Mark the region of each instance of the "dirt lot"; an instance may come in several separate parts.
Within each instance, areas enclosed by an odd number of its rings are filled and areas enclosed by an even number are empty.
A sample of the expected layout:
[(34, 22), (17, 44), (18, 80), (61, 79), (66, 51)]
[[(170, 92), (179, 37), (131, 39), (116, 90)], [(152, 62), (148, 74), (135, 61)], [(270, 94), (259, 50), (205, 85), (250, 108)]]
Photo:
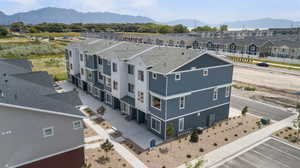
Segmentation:
[[(297, 135), (297, 130), (293, 128), (289, 127), (285, 127), (287, 128), (284, 128), (274, 133), (273, 132), (273, 136), (274, 136), (283, 140), (287, 142), (297, 146), (300, 147), (300, 140), (297, 141), (298, 133)], [(300, 133), (299, 136), (300, 138)]]
[(91, 164), (92, 166), (90, 167), (95, 168), (132, 168), (130, 164), (125, 160), (115, 151), (108, 152), (107, 155), (109, 158), (109, 160), (106, 160), (106, 155), (104, 151), (99, 148), (100, 149), (91, 149), (85, 150), (85, 158), (87, 162), (87, 164)]
[[(244, 117), (239, 116), (230, 118), (228, 121), (224, 121), (215, 125), (215, 126), (208, 129), (204, 131), (202, 135), (199, 136), (199, 143), (190, 143), (190, 136), (185, 136), (167, 143), (160, 145), (156, 147), (150, 151), (145, 151), (139, 154), (135, 154), (150, 168), (163, 168), (161, 167), (169, 168), (173, 168), (199, 157), (213, 150), (231, 142), (239, 138), (257, 130), (258, 128), (256, 123), (259, 119), (251, 115)], [(163, 150), (168, 149), (167, 153)], [(244, 124), (239, 124), (242, 122)]]
[(236, 66), (234, 68), (234, 72), (233, 79), (236, 81), (247, 83), (251, 84), (260, 85), (272, 88), (288, 90), (293, 91), (300, 91), (300, 77), (298, 76), (277, 72), (261, 70), (251, 68)]
[(97, 134), (93, 129), (88, 126), (85, 126), (84, 132), (84, 136), (85, 138), (88, 137), (97, 136)]

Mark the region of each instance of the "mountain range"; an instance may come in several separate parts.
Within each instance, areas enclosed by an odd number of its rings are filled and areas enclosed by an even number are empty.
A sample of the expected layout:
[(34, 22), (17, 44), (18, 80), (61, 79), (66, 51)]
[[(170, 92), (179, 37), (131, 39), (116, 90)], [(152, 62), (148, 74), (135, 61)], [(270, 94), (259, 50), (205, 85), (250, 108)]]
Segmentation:
[[(56, 8), (52, 7), (47, 7), (36, 10), (8, 15), (0, 11), (0, 24), (7, 25), (19, 21), (29, 24), (37, 24), (46, 22), (49, 23), (64, 23), (68, 24), (73, 23), (157, 23), (162, 24), (173, 25), (182, 24), (188, 27), (193, 27), (197, 26), (210, 25), (201, 21), (194, 19), (182, 19), (165, 22), (156, 21), (148, 17), (127, 15), (123, 15), (114, 13), (106, 12), (80, 12), (73, 9)], [(287, 28), (292, 26), (296, 27), (300, 27), (300, 21), (295, 21), (284, 19), (280, 19), (265, 18), (261, 19), (251, 20), (228, 22), (222, 23), (227, 25), (231, 28)], [(221, 24), (216, 25), (211, 25), (212, 26), (217, 26)]]

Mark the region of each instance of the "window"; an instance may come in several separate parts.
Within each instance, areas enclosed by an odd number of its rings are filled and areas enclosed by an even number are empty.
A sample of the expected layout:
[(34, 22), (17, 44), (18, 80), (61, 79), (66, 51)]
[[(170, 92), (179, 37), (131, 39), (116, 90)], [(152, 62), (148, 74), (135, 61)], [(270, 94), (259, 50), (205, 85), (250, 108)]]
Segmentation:
[(208, 76), (208, 69), (204, 69), (203, 72), (203, 76)]
[(83, 61), (83, 56), (84, 55), (80, 54), (80, 60)]
[(70, 68), (72, 71), (73, 68), (72, 64), (70, 64)]
[(103, 80), (103, 74), (102, 76), (101, 72), (98, 73), (98, 78), (99, 80)]
[(113, 81), (113, 88), (114, 90), (118, 90), (118, 82), (117, 81)]
[(218, 98), (218, 88), (215, 88), (213, 92), (213, 100), (217, 100)]
[(112, 105), (112, 96), (110, 94), (106, 94), (106, 103)]
[(157, 74), (156, 73), (152, 73), (152, 77), (153, 79), (157, 79)]
[(132, 65), (128, 65), (128, 74), (134, 75), (134, 66)]
[(152, 97), (151, 102), (151, 106), (159, 110), (161, 110), (161, 100), (158, 98), (154, 96), (150, 96)]
[(160, 134), (161, 132), (161, 121), (157, 119), (152, 117), (151, 120), (151, 128), (155, 131)]
[(3, 92), (0, 88), (0, 97), (5, 97), (5, 95), (4, 90)]
[(107, 87), (111, 87), (111, 79), (107, 77), (106, 80), (106, 85)]
[(98, 64), (101, 65), (103, 64), (103, 62), (102, 58), (98, 57)]
[(113, 65), (113, 72), (117, 72), (117, 64), (115, 63), (111, 64)]
[(54, 135), (54, 128), (52, 127), (47, 127), (49, 128), (44, 128), (43, 131), (43, 136), (44, 138), (49, 137)]
[(185, 97), (180, 97), (179, 100), (179, 107), (180, 109), (184, 109), (185, 107)]
[(225, 97), (229, 97), (230, 95), (231, 86), (227, 86), (226, 89), (225, 93)]
[(78, 121), (73, 121), (73, 129), (76, 130), (84, 128), (83, 127), (82, 123), (79, 119)]
[(72, 57), (72, 52), (73, 51), (69, 50), (69, 56)]
[(144, 79), (144, 72), (142, 71), (138, 71), (138, 80), (142, 81), (143, 83)]
[(129, 83), (128, 84), (128, 92), (133, 93), (134, 93), (134, 85)]
[(144, 103), (144, 93), (139, 91), (138, 92), (138, 100), (142, 103)]
[(180, 118), (179, 121), (179, 131), (183, 131), (184, 129), (184, 118)]
[(178, 73), (176, 74), (175, 75), (175, 80), (180, 80), (181, 79), (181, 75), (182, 74)]
[(85, 69), (81, 68), (81, 74), (84, 75), (84, 70)]

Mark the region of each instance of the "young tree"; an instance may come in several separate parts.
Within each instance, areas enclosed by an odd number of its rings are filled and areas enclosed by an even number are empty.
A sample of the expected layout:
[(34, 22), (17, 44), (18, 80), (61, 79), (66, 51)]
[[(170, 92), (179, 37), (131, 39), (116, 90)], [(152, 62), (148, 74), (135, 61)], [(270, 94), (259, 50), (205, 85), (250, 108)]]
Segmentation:
[(108, 139), (101, 145), (101, 149), (105, 151), (106, 153), (106, 159), (108, 159), (107, 153), (113, 149), (113, 145)]
[(198, 133), (196, 129), (194, 129), (190, 137), (190, 142), (197, 143), (199, 141), (199, 137)]
[(186, 165), (186, 168), (203, 168), (205, 161), (203, 159), (199, 159), (195, 164), (196, 165), (193, 165), (190, 163)]
[[(169, 123), (167, 124), (166, 133), (167, 137), (172, 137), (174, 134), (175, 130), (173, 124), (174, 123)], [(170, 142), (170, 150), (172, 147), (172, 142)]]
[(243, 116), (247, 116), (246, 115), (248, 111), (248, 106), (246, 106), (242, 109), (241, 113)]

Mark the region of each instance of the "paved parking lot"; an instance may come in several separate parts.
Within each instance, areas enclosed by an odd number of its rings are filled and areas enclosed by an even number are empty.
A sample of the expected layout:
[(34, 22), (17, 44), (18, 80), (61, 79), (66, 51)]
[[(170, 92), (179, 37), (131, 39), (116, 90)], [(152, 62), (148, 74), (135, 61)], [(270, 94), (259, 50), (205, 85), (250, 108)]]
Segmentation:
[(299, 168), (300, 166), (300, 149), (294, 147), (272, 138), (261, 144), (236, 157), (231, 160), (226, 162), (220, 166), (216, 167), (219, 168)]
[(289, 112), (286, 110), (272, 106), (267, 105), (259, 102), (244, 98), (238, 97), (240, 96), (234, 96), (234, 94), (231, 98), (231, 107), (237, 109), (241, 110), (246, 106), (250, 107), (249, 108), (249, 113), (253, 114), (258, 116), (267, 117), (273, 120), (278, 121), (282, 120), (289, 117), (293, 115), (293, 113)]

